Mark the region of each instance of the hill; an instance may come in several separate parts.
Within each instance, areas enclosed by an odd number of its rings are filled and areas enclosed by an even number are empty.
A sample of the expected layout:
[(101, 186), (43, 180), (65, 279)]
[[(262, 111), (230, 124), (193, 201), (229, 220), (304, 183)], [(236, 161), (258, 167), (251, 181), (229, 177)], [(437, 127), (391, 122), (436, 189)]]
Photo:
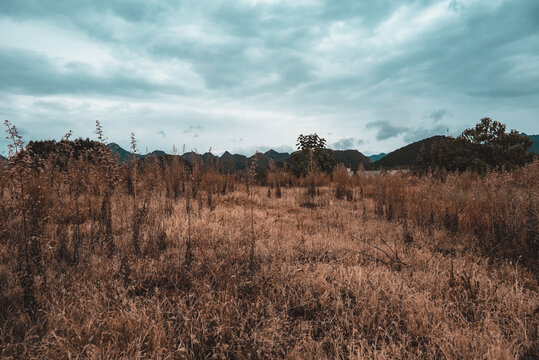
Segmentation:
[(184, 159), (179, 155), (175, 155), (167, 154), (162, 151), (155, 151), (139, 158), (137, 164), (141, 169), (151, 166), (157, 163), (159, 166), (164, 167), (165, 165), (170, 166), (176, 161), (177, 164), (183, 165), (185, 169), (192, 169), (190, 162)]
[(418, 165), (418, 156), (423, 146), (428, 150), (429, 150), (433, 143), (437, 141), (442, 141), (448, 137), (445, 136), (434, 136), (407, 145), (387, 154), (386, 156), (372, 163), (369, 167), (371, 169), (376, 169), (380, 168), (389, 169), (410, 168)]
[(262, 155), (264, 155), (270, 159), (277, 161), (283, 160), (289, 157), (291, 155), (288, 153), (280, 153), (272, 149), (269, 150)]
[(156, 150), (146, 155), (144, 155), (144, 157), (149, 156), (154, 156), (158, 157), (159, 156), (163, 156), (167, 155), (164, 151), (158, 150)]
[(529, 150), (529, 152), (539, 154), (539, 135), (526, 135), (532, 140), (533, 144), (532, 146)]
[[(117, 158), (119, 162), (124, 162), (129, 161), (133, 159), (133, 153), (130, 152), (122, 148), (122, 147), (115, 143), (110, 143), (105, 146), (110, 149), (111, 153)], [(137, 153), (136, 158), (139, 159), (143, 157), (143, 156)]]
[(246, 156), (237, 154), (232, 154), (227, 151), (220, 157), (220, 165), (224, 172), (232, 172), (240, 170), (245, 170), (246, 166), (247, 168), (248, 159)]
[(375, 162), (375, 161), (379, 160), (387, 155), (386, 153), (379, 153), (381, 154), (377, 154), (368, 156), (368, 158), (369, 158), (371, 162)]
[[(179, 156), (184, 160), (192, 164), (197, 161), (202, 165), (215, 167), (225, 172), (243, 171), (250, 165), (255, 155), (248, 157), (244, 155), (236, 154), (232, 154), (227, 151), (219, 157), (209, 152), (202, 154), (198, 154), (194, 152), (188, 152)], [(333, 150), (337, 164), (341, 163), (355, 171), (358, 169), (360, 164), (367, 166), (371, 163), (370, 159), (357, 150)], [(281, 153), (271, 149), (264, 153), (258, 153), (258, 169), (268, 168), (272, 161), (278, 164), (289, 159), (291, 154), (285, 152)], [(122, 148), (118, 144), (113, 143), (106, 145), (121, 162), (132, 160), (132, 153)], [(165, 152), (158, 150), (146, 155), (137, 155), (138, 160), (149, 156), (156, 157), (168, 156)]]
[(352, 169), (352, 171), (357, 171), (359, 168), (359, 164), (363, 164), (364, 167), (368, 166), (372, 161), (367, 157), (357, 150), (333, 150), (336, 162), (338, 164), (342, 163), (347, 167)]
[[(367, 156), (356, 150), (332, 150), (335, 157), (336, 164), (343, 164), (354, 171), (358, 170), (360, 163), (367, 169), (375, 170), (381, 168), (387, 169), (394, 168), (410, 168), (418, 165), (417, 158), (423, 146), (429, 149), (434, 142), (445, 139), (445, 136), (434, 136), (407, 145), (387, 154), (383, 153)], [(227, 151), (220, 156), (216, 156), (209, 152), (202, 154), (191, 152), (181, 155), (170, 155), (160, 150), (156, 150), (146, 155), (137, 154), (136, 159), (153, 158), (163, 158), (159, 162), (170, 162), (176, 156), (189, 166), (198, 161), (200, 165), (213, 167), (221, 171), (230, 173), (245, 170), (252, 162), (254, 155), (250, 157), (238, 154), (232, 154)], [(291, 159), (291, 154), (285, 152), (281, 153), (272, 149), (262, 153), (258, 153), (257, 170), (269, 169), (270, 162), (274, 162), (280, 166)], [(133, 159), (133, 154), (115, 143), (105, 145), (119, 162), (125, 162)], [(34, 147), (38, 147), (41, 152), (49, 153), (56, 146), (54, 141), (39, 141), (32, 143)], [(528, 151), (539, 155), (539, 135), (528, 135), (534, 144)], [(0, 154), (0, 162), (5, 162), (8, 160)]]

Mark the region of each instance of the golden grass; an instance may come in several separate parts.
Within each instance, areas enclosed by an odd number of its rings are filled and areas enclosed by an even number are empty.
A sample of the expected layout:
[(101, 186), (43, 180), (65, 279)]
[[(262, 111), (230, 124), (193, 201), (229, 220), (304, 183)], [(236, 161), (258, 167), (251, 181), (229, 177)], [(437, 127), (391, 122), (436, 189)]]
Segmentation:
[[(450, 175), (444, 180), (403, 175), (345, 179), (341, 173), (337, 184), (319, 187), (312, 206), (304, 207), (305, 188), (282, 188), (282, 198), (267, 197), (267, 188), (251, 186), (252, 195), (246, 193), (242, 184), (228, 184), (237, 190), (221, 192), (223, 179), (219, 174), (199, 175), (203, 182), (190, 204), (192, 213), (187, 217), (185, 192), (180, 196), (176, 177), (158, 169), (138, 174), (138, 202), (147, 209), (137, 222), (137, 250), (133, 248), (133, 200), (123, 182), (115, 186), (108, 210), (100, 169), (76, 167), (66, 174), (49, 169), (29, 177), (36, 180), (25, 188), (30, 199), (40, 199), (35, 213), (30, 201), (19, 199), (13, 169), (2, 169), (0, 249), (0, 358), (180, 359), (238, 359), (257, 358), (324, 359), (530, 359), (538, 357), (539, 297), (534, 254), (514, 253), (529, 250), (530, 216), (537, 217), (537, 162), (522, 170), (479, 178), (469, 175)], [(23, 214), (39, 249), (40, 259), (24, 260)], [(35, 314), (23, 300), (25, 291), (31, 291), (37, 305)], [(448, 217), (458, 218), (458, 230), (443, 222), (447, 210)], [(189, 232), (192, 260), (185, 260)], [(108, 246), (106, 234), (109, 220), (113, 246)], [(500, 238), (511, 234), (507, 241), (493, 250)], [(215, 191), (208, 206), (206, 189)], [(184, 178), (188, 189), (198, 185)], [(31, 287), (21, 280), (30, 275)], [(254, 233), (254, 266), (251, 248)], [(338, 185), (342, 196), (334, 196)], [(507, 248), (519, 243), (519, 249)]]

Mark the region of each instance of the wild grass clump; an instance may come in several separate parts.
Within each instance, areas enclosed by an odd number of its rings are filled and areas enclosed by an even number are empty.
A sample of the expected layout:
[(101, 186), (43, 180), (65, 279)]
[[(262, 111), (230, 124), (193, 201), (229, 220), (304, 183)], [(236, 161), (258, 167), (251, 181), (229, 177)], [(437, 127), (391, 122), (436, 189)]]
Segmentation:
[(530, 264), (535, 263), (538, 257), (537, 237), (532, 224), (539, 221), (537, 214), (538, 194), (537, 189), (539, 174), (539, 160), (513, 172), (491, 172), (482, 177), (473, 173), (455, 174), (446, 174), (443, 179), (428, 175), (420, 178), (408, 174), (384, 175), (374, 178), (367, 178), (365, 188), (368, 196), (374, 200), (374, 213), (389, 221), (406, 219), (421, 227), (443, 229), (457, 238), (462, 244), (470, 249), (477, 248), (488, 256), (497, 256), (515, 259), (521, 258)]
[(353, 196), (352, 191), (350, 187), (352, 180), (351, 176), (348, 174), (347, 170), (343, 164), (339, 164), (336, 168), (333, 173), (333, 183), (335, 187), (335, 197), (338, 199), (353, 200)]

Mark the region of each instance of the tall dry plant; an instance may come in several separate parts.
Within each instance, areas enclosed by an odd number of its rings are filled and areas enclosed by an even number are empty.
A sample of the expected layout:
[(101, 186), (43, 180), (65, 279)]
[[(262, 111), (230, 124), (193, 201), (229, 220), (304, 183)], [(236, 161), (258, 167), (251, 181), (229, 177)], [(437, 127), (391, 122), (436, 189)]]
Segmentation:
[[(112, 205), (112, 199), (119, 177), (119, 167), (117, 162), (112, 157), (105, 143), (106, 139), (103, 130), (102, 126), (98, 120), (96, 120), (96, 130), (99, 145), (98, 152), (98, 167), (95, 171), (94, 175), (97, 188), (102, 187), (100, 191), (102, 195), (101, 207), (99, 213), (101, 249), (105, 249), (109, 256), (113, 254), (116, 249), (113, 236)], [(101, 176), (104, 176), (105, 181), (101, 181)]]
[(250, 231), (251, 229), (249, 256), (249, 270), (252, 276), (255, 270), (255, 251), (256, 243), (254, 212), (255, 198), (254, 200), (253, 188), (255, 183), (256, 175), (256, 171), (258, 164), (258, 159), (259, 155), (258, 151), (256, 151), (251, 163), (251, 165), (248, 169), (247, 178), (247, 186), (250, 208)]
[(41, 168), (41, 162), (32, 160), (29, 151), (24, 147), (24, 143), (15, 125), (6, 120), (5, 123), (8, 142), (8, 157), (10, 165), (7, 175), (10, 179), (15, 197), (15, 217), (16, 227), (10, 242), (13, 256), (17, 259), (16, 270), (23, 293), (23, 305), (28, 315), (36, 322), (40, 317), (41, 307), (37, 300), (35, 280), (36, 275), (41, 277), (45, 275), (43, 252), (44, 241), (43, 234), (47, 210), (51, 207), (50, 200), (46, 195), (49, 182)]
[(198, 162), (195, 162), (192, 171), (187, 173), (185, 177), (186, 188), (185, 199), (185, 210), (187, 218), (187, 238), (185, 244), (185, 248), (184, 267), (188, 272), (194, 259), (193, 245), (192, 232), (192, 213), (193, 209), (192, 202), (196, 196), (196, 192), (194, 184), (200, 171)]
[(141, 256), (140, 234), (140, 230), (143, 219), (145, 215), (146, 207), (145, 203), (142, 209), (139, 205), (138, 192), (138, 183), (137, 170), (138, 166), (137, 161), (137, 152), (138, 152), (136, 139), (134, 133), (131, 133), (130, 140), (132, 156), (132, 168), (133, 190), (133, 209), (132, 232), (132, 245), (135, 257)]
[[(30, 262), (29, 255), (29, 249), (27, 235), (27, 220), (26, 191), (27, 193), (26, 185), (29, 172), (28, 166), (30, 162), (26, 155), (22, 152), (24, 148), (24, 143), (15, 125), (5, 119), (5, 123), (8, 143), (8, 158), (12, 163), (10, 175), (15, 179), (15, 190), (18, 196), (17, 201), (21, 219), (14, 246), (15, 247), (19, 266), (18, 272), (19, 278), (24, 294), (23, 300), (25, 309), (35, 315), (37, 305), (34, 293), (34, 288), (33, 269)], [(22, 154), (22, 156), (17, 155)]]

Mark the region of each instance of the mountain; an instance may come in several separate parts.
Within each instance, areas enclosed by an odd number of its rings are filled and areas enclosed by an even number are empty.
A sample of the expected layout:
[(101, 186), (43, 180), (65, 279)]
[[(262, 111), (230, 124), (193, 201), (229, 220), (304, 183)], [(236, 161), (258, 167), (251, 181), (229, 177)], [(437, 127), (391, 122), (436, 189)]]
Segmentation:
[(163, 156), (167, 155), (164, 151), (158, 150), (156, 150), (148, 154), (144, 155), (142, 156), (144, 157), (151, 156), (160, 157), (158, 156)]
[[(129, 161), (133, 159), (133, 153), (130, 152), (122, 148), (122, 147), (115, 143), (110, 143), (105, 146), (109, 148), (114, 157), (118, 159), (120, 162), (124, 162)], [(138, 154), (136, 154), (136, 158), (139, 159), (143, 157), (142, 155)]]
[[(219, 157), (208, 152), (201, 155), (193, 152), (189, 152), (181, 155), (182, 159), (192, 164), (196, 161), (201, 165), (214, 167), (222, 171), (227, 172), (243, 171), (254, 162), (255, 155), (248, 157), (238, 154), (234, 154), (227, 151)], [(342, 163), (346, 166), (354, 170), (358, 169), (360, 163), (367, 165), (371, 162), (369, 159), (357, 150), (336, 150), (334, 153), (337, 164)], [(265, 153), (258, 153), (257, 158), (257, 170), (268, 169), (271, 162), (280, 163), (290, 158), (290, 153), (280, 153), (273, 150), (270, 150)], [(164, 152), (154, 151), (153, 155), (160, 156), (165, 156)]]
[(137, 164), (142, 169), (153, 166), (156, 164), (164, 168), (165, 164), (169, 166), (175, 163), (181, 165), (186, 169), (192, 169), (191, 163), (183, 158), (179, 155), (175, 155), (167, 154), (162, 151), (155, 151), (145, 155), (138, 159)]
[(368, 156), (368, 158), (372, 161), (370, 162), (374, 162), (378, 160), (379, 160), (387, 155), (386, 153), (379, 153), (381, 154), (377, 154)]
[(201, 157), (205, 166), (209, 166), (211, 167), (218, 168), (219, 167), (220, 159), (218, 156), (214, 155), (210, 152), (203, 153)]
[[(128, 151), (124, 149), (116, 143), (110, 143), (105, 146), (111, 151), (111, 152), (115, 158), (121, 162), (125, 162), (133, 160), (133, 153)], [(159, 150), (156, 150), (152, 152), (144, 155), (140, 154), (136, 154), (136, 159), (141, 159), (151, 157), (165, 157), (170, 156), (163, 151)]]
[(272, 149), (269, 150), (262, 155), (264, 155), (270, 159), (277, 161), (283, 160), (289, 157), (291, 155), (288, 153), (280, 153)]
[(356, 171), (359, 169), (359, 165), (362, 164), (366, 166), (371, 163), (370, 159), (357, 150), (333, 150), (334, 154), (336, 163), (338, 164), (343, 163), (348, 169), (349, 167), (352, 171)]
[(239, 170), (245, 170), (247, 166), (248, 160), (247, 156), (236, 154), (232, 154), (227, 151), (220, 157), (220, 165), (224, 172), (233, 172)]
[(532, 140), (533, 144), (531, 148), (530, 146), (529, 152), (539, 154), (539, 135), (526, 135)]
[(257, 176), (261, 176), (261, 174), (267, 174), (267, 169), (268, 171), (273, 163), (276, 166), (281, 168), (284, 166), (284, 162), (288, 161), (290, 158), (290, 154), (286, 153), (279, 153), (271, 150), (265, 153), (259, 153), (254, 155), (249, 158), (250, 166), (253, 166), (253, 161), (256, 155), (256, 168)]
[(187, 152), (181, 155), (180, 155), (183, 159), (192, 163), (196, 161), (200, 161), (202, 160), (200, 155), (194, 152)]
[(423, 146), (429, 151), (433, 143), (437, 141), (442, 141), (448, 137), (444, 136), (433, 136), (407, 145), (387, 154), (386, 156), (372, 163), (369, 168), (374, 170), (376, 169), (383, 168), (387, 169), (410, 168), (418, 165), (418, 156)]
[[(418, 165), (417, 158), (423, 146), (429, 149), (435, 141), (446, 139), (446, 136), (434, 136), (407, 145), (387, 154), (383, 153), (372, 155), (368, 157), (356, 150), (332, 150), (337, 164), (341, 163), (355, 172), (362, 163), (366, 169), (393, 168), (410, 168)], [(183, 163), (190, 167), (196, 162), (203, 166), (210, 166), (224, 172), (244, 171), (251, 164), (255, 155), (248, 157), (238, 154), (232, 154), (227, 151), (220, 156), (216, 156), (209, 152), (202, 154), (198, 154), (194, 152), (189, 152), (182, 155), (170, 155), (160, 150), (156, 150), (151, 153), (144, 155), (136, 154), (136, 159), (146, 159), (157, 158), (160, 163), (172, 163), (173, 159), (177, 157)], [(291, 154), (285, 152), (281, 153), (271, 149), (263, 153), (258, 153), (257, 170), (263, 170), (268, 168), (271, 162), (275, 162), (278, 166), (282, 166), (283, 162), (291, 160)], [(119, 162), (126, 162), (133, 159), (133, 154), (115, 143), (105, 145)], [(534, 144), (528, 151), (539, 155), (539, 135), (528, 135)], [(8, 160), (0, 154), (0, 163)], [(48, 143), (42, 141), (38, 143)]]

